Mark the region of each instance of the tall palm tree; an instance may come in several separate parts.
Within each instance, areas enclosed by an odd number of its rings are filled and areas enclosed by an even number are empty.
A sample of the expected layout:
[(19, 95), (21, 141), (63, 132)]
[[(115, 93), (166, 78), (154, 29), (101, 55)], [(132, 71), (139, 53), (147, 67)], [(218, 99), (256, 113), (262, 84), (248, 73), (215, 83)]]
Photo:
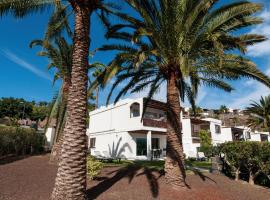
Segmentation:
[(260, 127), (268, 128), (269, 134), (270, 132), (270, 94), (269, 96), (263, 97), (262, 96), (259, 102), (252, 101), (254, 102), (252, 103), (251, 103), (249, 107), (246, 108), (246, 110), (249, 114), (250, 112), (251, 117), (249, 120), (249, 126), (253, 128)]
[[(134, 73), (134, 77), (119, 94), (117, 98), (128, 91), (132, 84), (139, 83), (137, 90), (150, 86), (149, 96), (155, 92), (161, 84), (163, 79), (167, 85), (167, 118), (168, 123), (167, 128), (167, 155), (165, 165), (165, 177), (169, 183), (178, 187), (185, 185), (185, 180), (184, 157), (182, 143), (182, 133), (180, 117), (181, 108), (179, 99), (188, 93), (195, 95), (201, 81), (208, 80), (208, 85), (214, 85), (223, 78), (234, 80), (243, 77), (253, 78), (270, 86), (270, 82), (269, 78), (258, 70), (255, 64), (250, 61), (239, 54), (232, 54), (233, 50), (237, 50), (244, 54), (248, 46), (265, 40), (264, 36), (252, 34), (243, 34), (235, 35), (233, 32), (242, 28), (261, 23), (261, 19), (251, 15), (261, 10), (261, 5), (246, 1), (227, 4), (221, 7), (215, 6), (218, 0), (203, 0), (199, 1), (185, 0), (160, 0), (156, 1), (138, 0), (127, 0), (126, 3), (130, 5), (137, 13), (141, 17), (133, 17), (122, 13), (118, 15), (125, 22), (110, 27), (107, 36), (110, 38), (124, 40), (125, 44), (107, 45), (101, 50), (120, 50), (120, 52), (111, 63), (110, 71), (114, 74), (121, 70), (121, 66), (126, 66), (127, 72)], [(133, 57), (132, 63), (124, 61), (129, 57)], [(135, 68), (132, 72), (130, 68), (131, 65)], [(224, 85), (224, 81), (217, 85)], [(127, 54), (128, 51), (134, 54)], [(124, 79), (124, 77), (120, 76), (120, 79)], [(187, 83), (191, 83), (188, 88)], [(135, 30), (131, 33), (131, 29)]]
[(48, 68), (48, 69), (55, 68), (56, 72), (55, 71), (54, 76), (53, 85), (56, 80), (60, 79), (62, 82), (59, 92), (53, 99), (51, 108), (49, 113), (48, 122), (48, 126), (52, 121), (56, 120), (56, 128), (55, 130), (53, 146), (51, 154), (51, 161), (59, 160), (59, 157), (63, 140), (63, 131), (66, 117), (66, 113), (67, 103), (69, 93), (69, 89), (71, 85), (71, 77), (72, 59), (73, 45), (68, 44), (64, 37), (56, 37), (55, 42), (53, 43), (49, 43), (45, 40), (35, 40), (30, 43), (31, 48), (37, 45), (42, 47), (42, 51), (38, 52), (38, 56), (46, 56), (50, 62)]
[[(70, 0), (66, 1), (54, 0), (0, 0), (0, 15), (2, 16), (10, 13), (17, 17), (21, 18), (29, 14), (42, 11), (46, 11), (48, 7), (55, 6), (58, 8), (52, 17), (49, 22), (50, 28), (48, 32), (47, 38), (60, 32), (67, 22), (67, 18), (62, 16), (70, 16), (73, 12), (75, 21), (73, 43), (72, 65), (71, 76), (71, 85), (69, 89), (66, 124), (64, 130), (63, 146), (55, 185), (52, 196), (52, 199), (85, 199), (86, 187), (86, 127), (87, 105), (87, 88), (88, 78), (87, 74), (90, 39), (89, 35), (90, 29), (90, 17), (96, 10), (100, 10), (103, 12), (97, 14), (102, 18), (104, 18), (105, 14), (111, 11), (111, 4), (107, 4), (102, 0)], [(59, 6), (62, 2), (65, 6)], [(68, 11), (67, 15), (62, 14)]]

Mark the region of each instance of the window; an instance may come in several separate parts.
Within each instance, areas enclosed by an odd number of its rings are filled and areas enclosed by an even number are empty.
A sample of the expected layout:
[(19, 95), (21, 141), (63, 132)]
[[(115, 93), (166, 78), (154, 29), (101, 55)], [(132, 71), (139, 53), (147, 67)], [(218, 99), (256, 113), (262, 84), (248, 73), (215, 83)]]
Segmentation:
[(137, 153), (136, 151), (137, 156), (144, 156), (142, 155), (146, 156), (147, 154), (147, 139), (145, 138), (137, 138), (136, 141)]
[(151, 141), (152, 145), (152, 149), (160, 149), (160, 139), (158, 138), (152, 138)]
[(96, 138), (90, 138), (90, 148), (95, 148)]
[(251, 139), (251, 137), (250, 132), (246, 132), (246, 139)]
[(199, 137), (200, 125), (192, 124), (191, 124), (192, 134), (191, 132), (192, 136), (193, 137)]
[(215, 132), (217, 133), (221, 133), (221, 129), (220, 125), (215, 125)]
[(133, 103), (130, 107), (130, 116), (131, 118), (135, 117), (139, 117), (140, 115), (140, 104), (138, 103)]
[(267, 141), (268, 141), (268, 135), (264, 134), (260, 134), (261, 140), (262, 142)]

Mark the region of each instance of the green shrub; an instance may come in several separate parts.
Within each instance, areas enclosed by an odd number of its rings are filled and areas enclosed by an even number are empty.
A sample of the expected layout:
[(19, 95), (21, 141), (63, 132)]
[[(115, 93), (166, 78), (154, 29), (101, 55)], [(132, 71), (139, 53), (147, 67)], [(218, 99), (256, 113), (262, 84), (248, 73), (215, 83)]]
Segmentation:
[(44, 135), (36, 133), (37, 132), (33, 129), (16, 127), (5, 126), (1, 126), (0, 129), (0, 156), (3, 156), (11, 154), (19, 155), (23, 155), (33, 153), (39, 153), (43, 151), (43, 146), (45, 138)]
[(88, 156), (87, 159), (87, 173), (88, 177), (92, 180), (93, 179), (100, 173), (104, 166), (105, 165), (101, 162), (97, 160), (92, 156)]
[(209, 159), (212, 155), (212, 146), (211, 141), (210, 132), (206, 130), (200, 130), (199, 134), (200, 140), (200, 144), (199, 151), (203, 152), (205, 156)]
[(270, 178), (270, 142), (238, 142), (231, 142), (225, 143), (221, 145), (221, 150), (225, 155), (224, 160), (227, 165), (229, 165), (229, 169), (231, 170), (231, 174), (235, 174), (235, 179), (238, 180), (242, 174), (242, 177), (240, 178), (249, 180), (249, 183), (252, 184), (257, 183), (265, 185), (267, 183), (269, 183), (269, 180), (262, 180)]

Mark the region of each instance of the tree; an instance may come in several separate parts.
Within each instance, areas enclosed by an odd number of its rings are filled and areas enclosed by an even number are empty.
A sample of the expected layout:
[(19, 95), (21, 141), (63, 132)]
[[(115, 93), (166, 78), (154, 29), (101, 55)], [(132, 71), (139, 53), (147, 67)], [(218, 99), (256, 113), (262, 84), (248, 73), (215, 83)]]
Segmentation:
[(200, 140), (200, 151), (204, 152), (205, 156), (208, 158), (210, 158), (212, 155), (212, 145), (211, 136), (210, 138), (211, 133), (209, 131), (205, 130), (200, 130), (199, 134)]
[(40, 56), (46, 56), (49, 60), (49, 64), (48, 69), (52, 69), (52, 68), (56, 69), (54, 74), (53, 85), (56, 80), (62, 80), (59, 92), (55, 95), (52, 101), (50, 108), (47, 126), (49, 126), (52, 121), (56, 119), (56, 127), (55, 131), (53, 147), (51, 152), (51, 156), (50, 160), (53, 161), (59, 160), (60, 153), (63, 140), (63, 131), (66, 119), (66, 113), (69, 91), (71, 84), (72, 55), (73, 49), (73, 45), (68, 44), (65, 38), (61, 37), (62, 36), (57, 36), (54, 42), (48, 42), (45, 40), (35, 40), (30, 43), (31, 48), (37, 45), (42, 47), (42, 51), (37, 54)]
[(227, 109), (226, 105), (221, 105), (219, 109), (219, 113), (223, 114), (228, 113), (228, 107)]
[(125, 80), (125, 85), (114, 100), (116, 101), (129, 91), (137, 92), (150, 87), (148, 96), (150, 99), (165, 81), (167, 88), (167, 155), (165, 165), (165, 176), (168, 182), (175, 186), (185, 186), (184, 154), (183, 153), (180, 114), (181, 109), (180, 102), (186, 95), (193, 104), (200, 84), (218, 87), (227, 91), (231, 91), (232, 87), (222, 80), (226, 79), (234, 80), (244, 77), (256, 79), (269, 86), (270, 82), (268, 77), (259, 71), (254, 63), (238, 54), (231, 54), (232, 50), (238, 50), (244, 54), (248, 46), (265, 40), (264, 36), (252, 34), (242, 34), (235, 36), (233, 32), (242, 28), (261, 23), (261, 19), (251, 16), (261, 9), (261, 5), (245, 1), (227, 4), (221, 7), (215, 7), (216, 1), (209, 0), (197, 1), (184, 0), (172, 1), (161, 0), (157, 1), (136, 0), (126, 1), (138, 14), (138, 18), (123, 14), (118, 14), (125, 22), (111, 26), (107, 34), (108, 38), (125, 40), (125, 44), (113, 44), (104, 46), (99, 50), (116, 50), (120, 51), (111, 63), (107, 70), (111, 70), (112, 74), (117, 74), (118, 80), (113, 84), (112, 89)]
[(269, 142), (229, 142), (221, 145), (221, 150), (225, 155), (225, 160), (228, 165), (232, 167), (235, 174), (235, 180), (239, 180), (239, 176), (240, 172), (247, 175), (250, 185), (254, 185), (256, 178), (261, 174), (265, 175), (270, 180), (270, 164), (269, 160), (270, 156), (269, 146)]
[(188, 111), (193, 114), (192, 115), (196, 117), (197, 116), (199, 116), (202, 112), (203, 114), (203, 109), (201, 107), (197, 106), (196, 105), (194, 110), (194, 108), (192, 108)]
[[(57, 9), (49, 22), (50, 26), (46, 34), (46, 38), (50, 38), (50, 36), (58, 34), (67, 23), (67, 18), (63, 14), (71, 7), (70, 12), (74, 12), (74, 17), (75, 25), (74, 29), (73, 46), (71, 78), (71, 87), (70, 85), (67, 107), (67, 115), (66, 124), (64, 131), (63, 148), (56, 179), (56, 181), (52, 196), (52, 199), (86, 199), (86, 154), (87, 150), (86, 143), (86, 127), (87, 105), (87, 88), (88, 78), (87, 74), (90, 39), (89, 35), (90, 29), (90, 18), (92, 14), (99, 9), (103, 11), (97, 15), (104, 19), (105, 14), (111, 11), (111, 4), (107, 4), (100, 0), (71, 0), (67, 1), (43, 0), (0, 0), (0, 16), (10, 13), (17, 17), (23, 17), (29, 14), (46, 10), (46, 8), (56, 5)], [(61, 6), (61, 1), (62, 2), (67, 5)]]
[(31, 102), (28, 102), (21, 98), (15, 98), (9, 97), (11, 98), (1, 98), (0, 101), (0, 117), (7, 117), (12, 118), (17, 120), (20, 119), (25, 119), (30, 117), (33, 110), (33, 106)]
[(240, 178), (240, 169), (242, 165), (243, 159), (244, 154), (243, 154), (241, 150), (242, 145), (242, 142), (229, 142), (222, 145), (221, 146), (221, 153), (222, 151), (225, 155), (224, 159), (227, 164), (231, 167), (232, 167), (235, 174), (235, 180), (239, 180)]
[(263, 97), (262, 96), (259, 102), (252, 101), (254, 102), (252, 103), (251, 103), (249, 107), (246, 108), (246, 110), (250, 115), (249, 122), (249, 126), (253, 128), (262, 127), (267, 127), (270, 134), (270, 94), (269, 96)]
[(36, 128), (38, 128), (38, 125), (39, 121), (43, 121), (48, 115), (48, 106), (44, 104), (38, 104), (40, 105), (35, 105), (33, 106), (33, 110), (30, 116), (30, 119), (34, 121), (36, 121)]

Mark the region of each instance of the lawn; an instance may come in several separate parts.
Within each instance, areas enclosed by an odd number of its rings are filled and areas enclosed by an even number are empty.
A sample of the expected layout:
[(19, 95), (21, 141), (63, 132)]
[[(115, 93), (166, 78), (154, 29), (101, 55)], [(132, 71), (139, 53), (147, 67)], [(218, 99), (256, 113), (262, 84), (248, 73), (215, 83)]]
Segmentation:
[[(104, 162), (104, 167), (124, 167), (130, 165), (136, 165), (142, 167), (146, 167), (150, 169), (161, 170), (165, 169), (164, 168), (165, 161), (155, 160), (151, 161), (141, 160), (132, 161), (126, 160), (121, 160), (120, 162), (116, 160), (111, 161), (113, 162)], [(211, 169), (211, 161), (203, 161), (185, 160), (185, 163), (188, 168), (191, 167), (201, 168), (206, 169)]]

